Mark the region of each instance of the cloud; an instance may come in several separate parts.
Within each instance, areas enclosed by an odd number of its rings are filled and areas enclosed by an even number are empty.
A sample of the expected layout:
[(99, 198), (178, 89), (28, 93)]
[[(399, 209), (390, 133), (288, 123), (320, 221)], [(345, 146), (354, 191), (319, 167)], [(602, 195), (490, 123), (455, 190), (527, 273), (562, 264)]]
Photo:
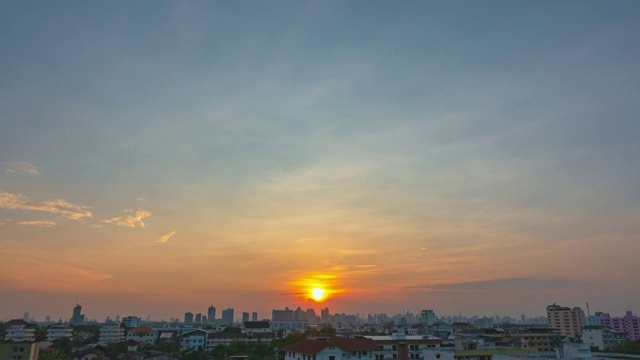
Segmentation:
[(156, 242), (161, 243), (165, 243), (169, 241), (174, 235), (176, 232), (177, 231), (173, 231), (171, 232), (166, 234), (162, 236), (160, 236)]
[(136, 200), (141, 201), (148, 202), (148, 199), (140, 197), (138, 198), (136, 198)]
[(7, 163), (5, 166), (5, 171), (11, 173), (24, 173), (36, 176), (40, 176), (41, 174), (37, 168), (33, 165), (29, 163), (25, 162), (15, 162), (13, 163)]
[(508, 278), (452, 283), (428, 284), (424, 285), (408, 286), (406, 288), (418, 288), (436, 290), (467, 291), (486, 290), (516, 290), (549, 289), (572, 288), (580, 284), (578, 281), (560, 278), (550, 279), (541, 279), (524, 277), (522, 278)]
[(144, 219), (152, 215), (149, 211), (142, 209), (127, 209), (123, 211), (132, 214), (127, 216), (115, 217), (109, 220), (103, 220), (100, 222), (121, 226), (134, 228), (135, 227), (145, 228)]
[(80, 220), (93, 217), (88, 206), (73, 204), (61, 199), (50, 200), (40, 201), (42, 202), (33, 201), (27, 197), (21, 194), (15, 194), (7, 192), (0, 192), (0, 208), (4, 208), (18, 210), (26, 210), (41, 211), (58, 214), (68, 219), (75, 220)]
[(57, 225), (57, 223), (53, 221), (48, 221), (44, 220), (46, 221), (21, 221), (16, 224), (21, 225), (40, 227), (52, 227)]

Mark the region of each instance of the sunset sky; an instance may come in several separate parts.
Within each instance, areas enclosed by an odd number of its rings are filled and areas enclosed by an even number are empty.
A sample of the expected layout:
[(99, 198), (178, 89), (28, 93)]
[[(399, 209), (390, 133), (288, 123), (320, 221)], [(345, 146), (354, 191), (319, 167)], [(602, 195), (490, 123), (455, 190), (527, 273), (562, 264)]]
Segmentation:
[[(436, 314), (543, 315), (546, 305), (585, 306), (619, 315), (626, 310), (640, 311), (640, 12), (639, 1), (80, 1), (28, 2), (8, 0), (0, 4), (0, 320), (29, 311), (36, 319), (69, 317), (77, 300), (88, 318), (134, 315), (157, 318), (182, 317), (185, 311), (204, 312), (209, 305), (270, 317), (272, 308), (329, 307), (332, 312), (362, 313), (436, 310)], [(326, 290), (327, 302), (306, 303), (314, 286)]]

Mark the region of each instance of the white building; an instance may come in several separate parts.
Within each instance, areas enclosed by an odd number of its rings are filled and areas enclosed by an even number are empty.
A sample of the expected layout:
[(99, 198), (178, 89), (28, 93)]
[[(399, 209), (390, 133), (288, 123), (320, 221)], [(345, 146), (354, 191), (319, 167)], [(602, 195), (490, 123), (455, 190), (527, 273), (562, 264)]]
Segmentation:
[(616, 331), (604, 326), (587, 326), (583, 328), (582, 339), (583, 342), (597, 348), (600, 351), (611, 351), (629, 339), (628, 334), (625, 332)]
[(99, 344), (103, 346), (114, 343), (118, 343), (124, 341), (125, 335), (125, 329), (121, 327), (117, 324), (118, 325), (105, 325), (100, 327)]
[(63, 338), (71, 338), (73, 334), (73, 329), (62, 324), (52, 324), (47, 330), (46, 341), (52, 341), (57, 340)]
[(422, 310), (421, 317), (421, 323), (427, 326), (430, 326), (436, 323), (437, 320), (436, 317), (434, 310), (428, 309), (430, 310)]
[(138, 342), (142, 342), (146, 344), (150, 344), (152, 345), (156, 343), (158, 338), (158, 331), (154, 329), (147, 327), (137, 327), (127, 331), (126, 340), (133, 340)]
[(4, 341), (23, 342), (31, 342), (35, 341), (35, 329), (27, 327), (22, 324), (13, 324), (13, 325), (8, 326)]
[(230, 333), (219, 332), (215, 333), (210, 333), (207, 335), (206, 346), (205, 350), (208, 351), (213, 350), (216, 346), (221, 345), (229, 345), (236, 341), (247, 342), (260, 342), (269, 343), (276, 338), (274, 333), (261, 333), (263, 332), (255, 333)]

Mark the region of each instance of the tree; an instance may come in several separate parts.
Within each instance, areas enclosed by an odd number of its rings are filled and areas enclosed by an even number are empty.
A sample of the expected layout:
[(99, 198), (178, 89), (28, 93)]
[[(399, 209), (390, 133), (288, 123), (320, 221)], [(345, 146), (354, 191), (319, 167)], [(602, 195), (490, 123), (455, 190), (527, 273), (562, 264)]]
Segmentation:
[(62, 337), (62, 338), (54, 340), (53, 343), (54, 348), (58, 351), (66, 355), (70, 354), (72, 350), (72, 343), (70, 338), (66, 337)]

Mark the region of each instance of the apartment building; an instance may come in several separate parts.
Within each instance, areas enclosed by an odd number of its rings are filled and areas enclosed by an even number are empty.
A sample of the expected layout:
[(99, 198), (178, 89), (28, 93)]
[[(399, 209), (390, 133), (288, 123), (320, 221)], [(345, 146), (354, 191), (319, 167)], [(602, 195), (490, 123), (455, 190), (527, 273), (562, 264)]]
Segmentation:
[(557, 330), (561, 336), (577, 337), (581, 335), (582, 329), (585, 325), (585, 315), (583, 311), (580, 307), (576, 307), (572, 308), (559, 306), (555, 304), (547, 306), (547, 316), (549, 328)]

